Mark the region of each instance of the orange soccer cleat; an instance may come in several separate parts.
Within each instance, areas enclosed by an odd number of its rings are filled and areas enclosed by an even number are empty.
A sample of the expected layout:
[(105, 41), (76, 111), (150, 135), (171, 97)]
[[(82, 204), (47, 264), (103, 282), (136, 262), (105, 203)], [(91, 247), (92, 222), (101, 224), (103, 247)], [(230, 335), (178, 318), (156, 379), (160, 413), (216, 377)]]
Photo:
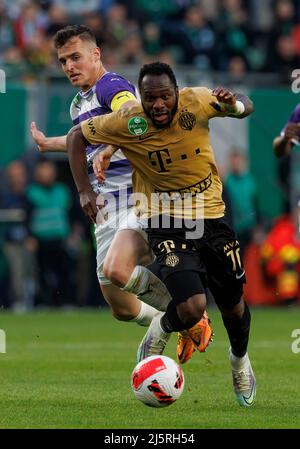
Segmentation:
[(205, 352), (207, 347), (212, 340), (213, 332), (210, 325), (210, 320), (205, 310), (202, 319), (191, 328), (185, 331), (178, 333), (177, 348), (177, 359), (180, 364), (186, 363), (191, 357), (196, 348), (199, 352)]
[(187, 331), (183, 331), (178, 333), (177, 343), (177, 347), (176, 351), (177, 359), (180, 364), (184, 364), (185, 363), (190, 359), (192, 355), (195, 350), (195, 348), (194, 344)]

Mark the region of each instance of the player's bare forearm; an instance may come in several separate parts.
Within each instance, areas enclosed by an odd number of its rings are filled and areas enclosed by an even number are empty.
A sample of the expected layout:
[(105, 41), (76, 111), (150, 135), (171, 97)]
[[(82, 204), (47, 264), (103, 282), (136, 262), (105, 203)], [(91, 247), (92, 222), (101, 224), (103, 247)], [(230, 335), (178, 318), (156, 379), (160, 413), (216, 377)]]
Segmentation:
[(91, 187), (87, 172), (87, 165), (86, 158), (85, 149), (88, 144), (82, 133), (80, 125), (75, 125), (68, 133), (66, 141), (67, 145), (66, 146), (68, 154), (69, 162), (74, 181), (76, 185), (78, 193), (91, 189)]
[(37, 145), (40, 152), (67, 152), (66, 145), (66, 140), (67, 136), (46, 137), (44, 133), (37, 128), (35, 122), (32, 122), (30, 126), (31, 135), (33, 139)]
[(292, 145), (290, 141), (283, 136), (277, 136), (273, 141), (273, 151), (276, 156), (276, 157), (280, 158), (281, 157), (289, 154), (292, 147)]
[(282, 134), (282, 135), (276, 137), (273, 142), (273, 149), (275, 156), (280, 157), (289, 154), (294, 144), (298, 144), (300, 136), (300, 123), (291, 122), (287, 124)]
[(70, 130), (67, 136), (67, 149), (70, 167), (77, 190), (79, 194), (80, 204), (86, 216), (94, 223), (96, 223), (97, 213), (97, 194), (94, 192), (90, 183), (87, 171), (87, 166), (85, 149), (88, 143), (84, 137), (79, 124)]
[(56, 137), (51, 137), (46, 139), (43, 144), (38, 145), (41, 152), (66, 152), (67, 150), (66, 140), (67, 136), (60, 136)]
[(254, 109), (254, 107), (253, 103), (248, 96), (239, 93), (235, 93), (234, 96), (236, 99), (236, 100), (241, 102), (242, 103), (243, 103), (245, 109), (243, 113), (239, 115), (234, 115), (235, 118), (239, 118), (240, 119), (248, 116), (253, 113)]

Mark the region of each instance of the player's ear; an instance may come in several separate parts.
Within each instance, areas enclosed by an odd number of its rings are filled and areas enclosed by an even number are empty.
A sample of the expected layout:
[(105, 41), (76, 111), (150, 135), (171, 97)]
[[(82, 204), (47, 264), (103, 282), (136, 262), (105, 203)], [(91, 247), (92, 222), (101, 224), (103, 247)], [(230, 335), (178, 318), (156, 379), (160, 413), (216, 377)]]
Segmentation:
[(95, 60), (100, 60), (101, 58), (101, 51), (99, 47), (95, 47), (94, 50), (94, 54)]

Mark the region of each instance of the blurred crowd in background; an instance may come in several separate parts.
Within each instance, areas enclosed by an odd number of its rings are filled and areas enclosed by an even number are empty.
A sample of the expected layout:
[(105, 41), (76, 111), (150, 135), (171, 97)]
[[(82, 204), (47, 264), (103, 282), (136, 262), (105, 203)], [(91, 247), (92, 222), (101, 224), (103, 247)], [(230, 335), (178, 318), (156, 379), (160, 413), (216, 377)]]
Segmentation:
[(112, 68), (124, 64), (140, 64), (157, 59), (173, 64), (185, 64), (204, 70), (229, 72), (240, 76), (249, 72), (276, 72), (280, 75), (282, 83), (288, 83), (291, 70), (299, 65), (300, 47), (300, 3), (296, 0), (88, 0), (84, 1), (74, 0), (0, 0), (0, 62), (3, 67), (9, 68), (17, 74), (30, 72), (40, 77), (42, 68), (57, 67), (57, 61), (53, 47), (52, 38), (56, 31), (68, 24), (77, 23), (84, 23), (93, 30), (101, 47), (103, 62)]
[[(101, 47), (103, 63), (111, 70), (122, 65), (139, 67), (144, 63), (156, 60), (167, 62), (174, 67), (187, 65), (200, 71), (230, 73), (240, 78), (251, 73), (277, 73), (279, 84), (288, 85), (291, 81), (291, 71), (299, 67), (300, 47), (300, 2), (291, 0), (88, 0), (18, 0), (12, 1), (0, 0), (0, 64), (11, 79), (18, 77), (24, 82), (37, 79), (43, 74), (56, 73), (63, 77), (52, 42), (53, 35), (67, 24), (84, 23), (93, 30)], [(38, 307), (78, 306), (105, 307), (105, 302), (101, 295), (96, 275), (95, 247), (92, 228), (82, 213), (66, 159), (53, 160), (38, 153), (35, 147), (25, 154), (24, 158), (12, 161), (4, 168), (0, 192), (0, 306), (21, 312)], [(246, 298), (250, 304), (300, 304), (300, 260), (299, 209), (286, 208), (281, 216), (273, 222), (267, 222), (259, 207), (257, 185), (250, 171), (245, 148), (230, 148), (227, 167), (220, 167), (224, 186), (224, 198), (227, 209), (227, 217), (236, 230), (240, 241), (248, 278), (245, 290)], [(286, 199), (290, 199), (290, 192), (286, 192)]]
[(96, 276), (95, 248), (93, 238), (93, 231), (90, 224), (83, 215), (78, 202), (77, 194), (72, 189), (73, 184), (59, 181), (59, 171), (68, 171), (67, 163), (57, 164), (41, 156), (32, 168), (22, 160), (12, 161), (7, 167), (0, 191), (0, 240), (3, 251), (0, 260), (0, 303), (3, 307), (21, 311), (29, 310), (37, 306), (104, 306), (104, 301), (101, 295)]

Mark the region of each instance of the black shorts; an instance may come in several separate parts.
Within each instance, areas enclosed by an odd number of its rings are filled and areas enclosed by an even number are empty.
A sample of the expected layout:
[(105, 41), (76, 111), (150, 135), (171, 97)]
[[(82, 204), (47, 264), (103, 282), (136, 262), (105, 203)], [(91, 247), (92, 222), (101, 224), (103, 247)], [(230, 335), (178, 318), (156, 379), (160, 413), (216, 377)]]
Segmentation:
[(240, 301), (243, 291), (243, 285), (246, 281), (243, 265), (240, 254), (240, 246), (235, 233), (227, 223), (224, 218), (217, 219), (208, 219), (204, 220), (204, 231), (203, 236), (197, 239), (186, 239), (186, 229), (183, 228), (179, 229), (172, 228), (166, 229), (147, 229), (150, 244), (156, 256), (161, 268), (162, 279), (164, 280), (171, 274), (175, 272), (192, 271), (198, 272), (202, 279), (205, 278), (205, 283), (212, 293), (217, 304), (224, 308), (231, 308)]

